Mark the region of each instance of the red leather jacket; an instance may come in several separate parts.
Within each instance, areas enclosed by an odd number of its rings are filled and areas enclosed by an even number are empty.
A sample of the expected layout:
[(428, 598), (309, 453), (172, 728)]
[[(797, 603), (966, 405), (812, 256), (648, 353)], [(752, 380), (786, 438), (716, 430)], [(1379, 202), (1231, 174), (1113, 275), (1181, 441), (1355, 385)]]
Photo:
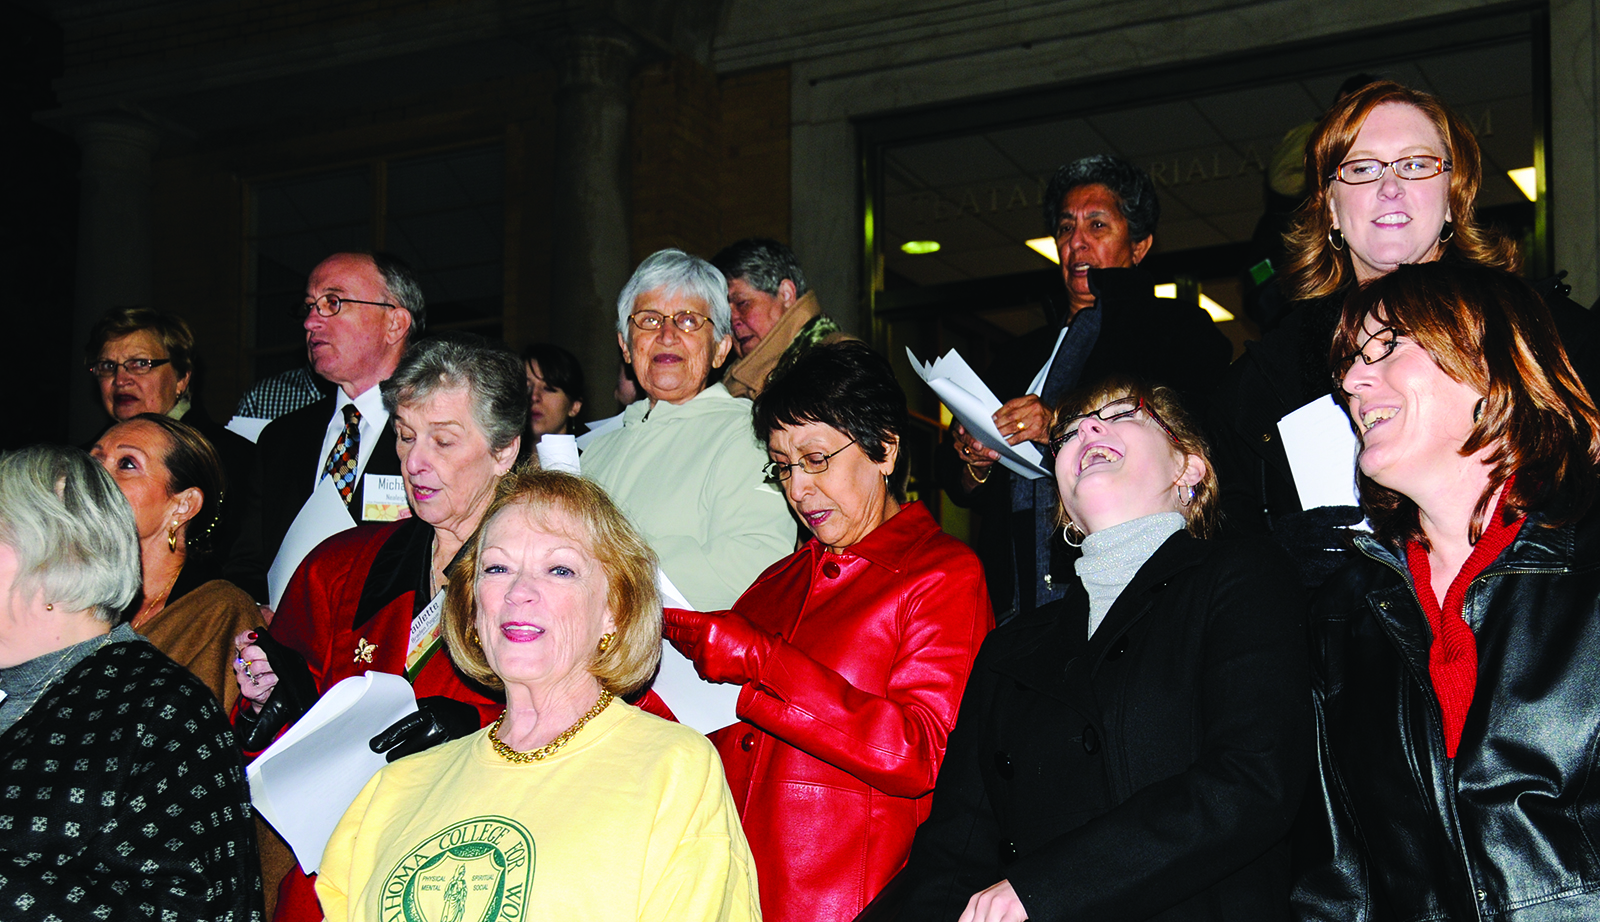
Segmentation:
[[(270, 628), (270, 636), (305, 656), (320, 695), (345, 678), (375, 671), (404, 675), (410, 627), (414, 614), (429, 600), (417, 600), (431, 560), (432, 528), (417, 518), (394, 523), (362, 526), (332, 536), (317, 547), (299, 567), (289, 583)], [(478, 707), (482, 724), (487, 724), (505, 708), (503, 703), (483, 695), (478, 686), (469, 686), (454, 668), (442, 642), (412, 682), (417, 698), (443, 695)], [(274, 918), (280, 922), (313, 922), (323, 917), (310, 878), (294, 866), (281, 883)]]
[(763, 917), (770, 922), (823, 922), (852, 919), (906, 861), (916, 827), (928, 814), (932, 791), (973, 661), (994, 620), (980, 563), (972, 550), (942, 532), (921, 504), (914, 502), (842, 554), (828, 553), (815, 539), (767, 570), (735, 604), (733, 610), (781, 639), (764, 663), (761, 680), (744, 686), (737, 702), (739, 722), (710, 734), (722, 758), (757, 866)]

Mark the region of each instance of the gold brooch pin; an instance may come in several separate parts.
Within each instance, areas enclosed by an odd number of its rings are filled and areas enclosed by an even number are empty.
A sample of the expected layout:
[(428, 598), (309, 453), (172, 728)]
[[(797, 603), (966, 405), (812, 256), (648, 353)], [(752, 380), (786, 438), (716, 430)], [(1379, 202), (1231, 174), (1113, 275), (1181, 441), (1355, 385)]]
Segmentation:
[(368, 643), (364, 637), (359, 639), (352, 662), (365, 662), (370, 664), (377, 648), (376, 644)]

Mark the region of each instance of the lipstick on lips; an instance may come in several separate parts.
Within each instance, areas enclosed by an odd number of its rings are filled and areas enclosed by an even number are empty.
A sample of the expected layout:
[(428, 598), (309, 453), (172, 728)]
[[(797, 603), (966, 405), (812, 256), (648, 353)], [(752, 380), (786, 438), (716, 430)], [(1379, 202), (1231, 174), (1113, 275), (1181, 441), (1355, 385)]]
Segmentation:
[(508, 622), (500, 626), (500, 632), (507, 640), (516, 643), (526, 643), (534, 641), (543, 635), (544, 629), (532, 624), (521, 622)]

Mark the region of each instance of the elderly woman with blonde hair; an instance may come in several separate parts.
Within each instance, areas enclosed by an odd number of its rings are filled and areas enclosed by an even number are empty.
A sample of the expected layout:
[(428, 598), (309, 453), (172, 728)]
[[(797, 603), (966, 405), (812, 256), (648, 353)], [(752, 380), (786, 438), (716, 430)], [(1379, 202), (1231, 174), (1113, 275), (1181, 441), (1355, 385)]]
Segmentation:
[(661, 609), (655, 586), (656, 557), (600, 488), (572, 475), (549, 471), (512, 473), (503, 482), (478, 531), (450, 572), (443, 625), (452, 660), (471, 678), (504, 690), (507, 708), (487, 729), (386, 766), (370, 781), (341, 821), (325, 853), (316, 889), (329, 921), (391, 919), (397, 906), (418, 918), (522, 918), (680, 920), (759, 920), (754, 865), (715, 750), (702, 735), (615, 700), (642, 687), (654, 673), (660, 653)]

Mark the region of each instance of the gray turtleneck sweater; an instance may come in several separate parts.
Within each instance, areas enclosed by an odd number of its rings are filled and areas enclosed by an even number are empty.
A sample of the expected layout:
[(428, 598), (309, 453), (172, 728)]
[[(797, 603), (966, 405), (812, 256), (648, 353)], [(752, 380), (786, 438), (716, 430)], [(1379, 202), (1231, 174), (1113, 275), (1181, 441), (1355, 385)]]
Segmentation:
[(1089, 616), (1088, 633), (1091, 638), (1114, 602), (1143, 565), (1172, 534), (1185, 526), (1185, 518), (1178, 512), (1165, 512), (1140, 517), (1090, 534), (1083, 541), (1081, 558), (1075, 562), (1075, 569), (1087, 592), (1089, 599)]

